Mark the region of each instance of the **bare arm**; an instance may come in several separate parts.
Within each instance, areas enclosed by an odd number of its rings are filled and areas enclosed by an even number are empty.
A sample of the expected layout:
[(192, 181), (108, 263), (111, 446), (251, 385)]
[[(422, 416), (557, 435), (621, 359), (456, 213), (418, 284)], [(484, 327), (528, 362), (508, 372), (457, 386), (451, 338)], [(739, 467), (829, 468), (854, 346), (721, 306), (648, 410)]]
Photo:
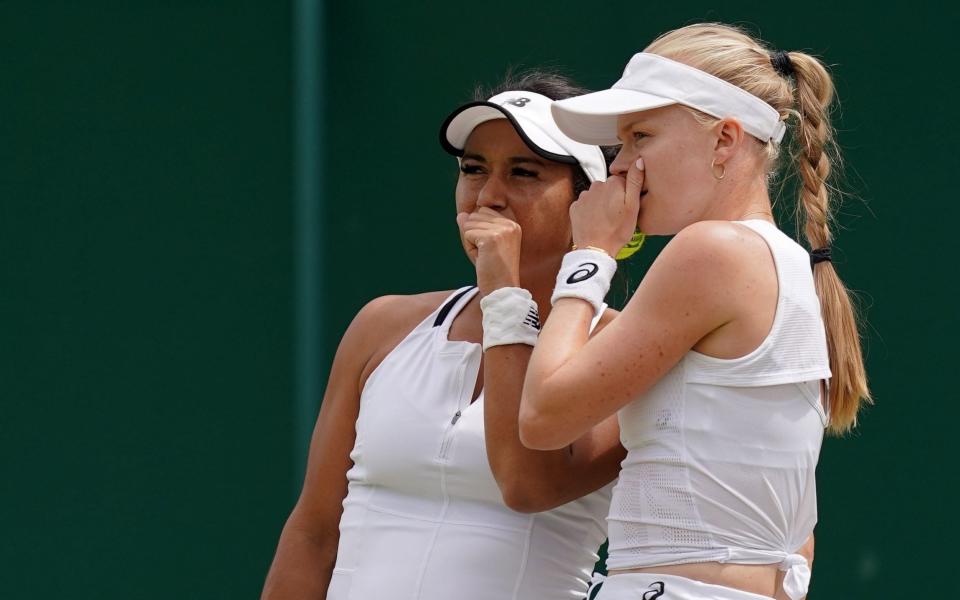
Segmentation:
[[(615, 415), (585, 433), (566, 447), (546, 452), (526, 448), (520, 441), (518, 423), (521, 391), (532, 348), (521, 344), (490, 347), (484, 354), (485, 439), (489, 463), (507, 506), (520, 512), (536, 512), (551, 509), (592, 492), (615, 479), (626, 453), (619, 441), (619, 429)], [(478, 285), (483, 296), (501, 287), (519, 287), (519, 262), (521, 233), (519, 225), (488, 208), (482, 208), (475, 213), (457, 215), (465, 249), (476, 266)], [(610, 321), (616, 311), (608, 311), (599, 327)]]
[(551, 509), (592, 492), (615, 479), (626, 453), (619, 441), (619, 429), (616, 416), (612, 416), (590, 430), (568, 447), (551, 451), (528, 450), (520, 441), (518, 420), (523, 380), (532, 349), (524, 345), (507, 345), (490, 348), (485, 354), (485, 430), (488, 459), (505, 501), (509, 507), (522, 512), (536, 512)]
[(588, 302), (573, 298), (559, 299), (544, 327), (527, 371), (520, 416), (520, 437), (528, 447), (547, 450), (565, 446), (652, 387), (682, 356), (706, 337), (753, 308), (741, 299), (743, 272), (754, 261), (753, 248), (736, 242), (741, 235), (733, 225), (702, 221), (684, 229), (664, 249), (619, 317), (588, 341), (587, 330), (592, 311)]
[(349, 456), (355, 441), (355, 425), (359, 411), (359, 398), (365, 379), (383, 356), (396, 344), (423, 311), (408, 297), (382, 297), (371, 302), (359, 312), (342, 338), (333, 363), (322, 405), (312, 437), (304, 485), (299, 498), (282, 531), (275, 556), (264, 585), (261, 600), (308, 599), (324, 600), (336, 560), (343, 500), (347, 492), (346, 473), (353, 464)]

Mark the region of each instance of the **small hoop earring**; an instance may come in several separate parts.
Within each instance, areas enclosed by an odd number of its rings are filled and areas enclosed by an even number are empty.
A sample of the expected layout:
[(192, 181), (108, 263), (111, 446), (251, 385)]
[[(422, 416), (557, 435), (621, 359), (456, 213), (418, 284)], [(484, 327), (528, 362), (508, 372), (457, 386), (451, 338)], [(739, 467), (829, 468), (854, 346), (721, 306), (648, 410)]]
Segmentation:
[[(715, 164), (716, 159), (713, 159), (711, 163), (711, 173), (714, 177), (718, 181), (723, 179), (725, 175), (725, 165), (721, 163), (720, 165)], [(718, 176), (715, 171), (715, 166), (720, 166), (720, 175)]]

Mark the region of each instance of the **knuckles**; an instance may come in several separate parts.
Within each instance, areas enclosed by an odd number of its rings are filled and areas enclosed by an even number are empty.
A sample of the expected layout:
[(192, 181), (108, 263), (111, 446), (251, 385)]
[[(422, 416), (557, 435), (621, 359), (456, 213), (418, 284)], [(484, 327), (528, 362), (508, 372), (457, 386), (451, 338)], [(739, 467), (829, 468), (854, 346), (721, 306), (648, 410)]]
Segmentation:
[(498, 245), (506, 245), (518, 242), (522, 235), (521, 227), (516, 222), (508, 221), (502, 224), (496, 229), (467, 229), (465, 232), (465, 238), (479, 248), (489, 244)]
[(592, 182), (589, 188), (580, 194), (579, 200), (592, 200), (599, 201), (600, 199), (616, 197), (623, 194), (626, 188), (626, 180), (620, 176), (610, 176), (605, 182), (596, 181)]

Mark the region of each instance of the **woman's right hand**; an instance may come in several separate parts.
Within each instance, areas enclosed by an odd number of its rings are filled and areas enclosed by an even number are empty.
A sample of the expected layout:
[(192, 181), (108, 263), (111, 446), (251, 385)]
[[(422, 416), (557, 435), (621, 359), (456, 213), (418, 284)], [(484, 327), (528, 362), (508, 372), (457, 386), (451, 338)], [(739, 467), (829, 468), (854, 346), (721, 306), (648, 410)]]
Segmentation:
[(636, 228), (645, 173), (641, 158), (629, 167), (629, 171), (623, 176), (613, 175), (603, 182), (594, 181), (588, 190), (581, 193), (578, 199), (570, 206), (570, 212), (574, 244), (580, 248), (591, 246), (601, 248), (611, 256), (615, 256), (630, 240)]
[(516, 222), (506, 218), (496, 211), (485, 206), (472, 213), (458, 213), (456, 221), (459, 227), (464, 247), (471, 261), (475, 264), (477, 275), (477, 284), (481, 294), (485, 295), (504, 287), (520, 287), (519, 269), (522, 231)]

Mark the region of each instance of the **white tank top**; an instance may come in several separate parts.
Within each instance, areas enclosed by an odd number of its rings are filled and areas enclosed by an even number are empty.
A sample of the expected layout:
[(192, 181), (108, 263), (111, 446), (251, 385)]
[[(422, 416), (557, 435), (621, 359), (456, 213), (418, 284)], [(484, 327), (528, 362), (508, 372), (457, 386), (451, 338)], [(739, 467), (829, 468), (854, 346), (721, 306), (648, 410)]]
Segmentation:
[(612, 484), (587, 496), (547, 512), (523, 515), (506, 507), (488, 463), (484, 439), (483, 395), (471, 403), (482, 354), (481, 345), (447, 339), (452, 320), (477, 292), (469, 287), (455, 294), (408, 335), (369, 376), (361, 395), (357, 432), (340, 530), (339, 553), (326, 600), (458, 600), (582, 598), (587, 589), (598, 548), (606, 536), (603, 518), (608, 511)]
[(628, 452), (614, 490), (608, 522), (610, 542), (608, 568), (621, 569), (699, 562), (758, 564), (780, 563), (786, 574), (784, 588), (793, 599), (805, 595), (810, 576), (804, 559), (794, 553), (812, 532), (817, 519), (815, 472), (827, 417), (820, 404), (820, 381), (830, 377), (825, 331), (807, 252), (772, 224), (759, 220), (740, 222), (762, 236), (771, 250), (780, 286), (773, 325), (767, 337), (752, 353), (738, 359), (719, 359), (691, 351), (649, 391), (619, 411), (622, 442)]

